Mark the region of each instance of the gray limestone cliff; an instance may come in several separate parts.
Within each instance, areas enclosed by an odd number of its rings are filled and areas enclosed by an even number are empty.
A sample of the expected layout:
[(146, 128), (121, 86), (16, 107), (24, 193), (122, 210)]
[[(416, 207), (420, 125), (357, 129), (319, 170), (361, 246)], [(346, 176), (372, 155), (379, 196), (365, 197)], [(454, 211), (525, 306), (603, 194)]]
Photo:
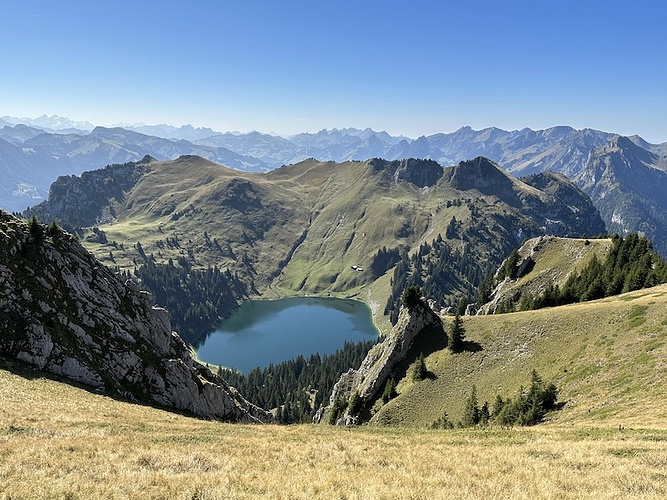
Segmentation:
[[(361, 400), (359, 406), (366, 409), (374, 402), (396, 365), (405, 358), (416, 337), (426, 328), (430, 326), (441, 326), (442, 322), (439, 316), (431, 310), (429, 306), (422, 302), (409, 309), (402, 307), (396, 324), (385, 338), (370, 350), (358, 369), (351, 369), (340, 377), (339, 381), (335, 384), (329, 399), (329, 404), (318, 411), (315, 417), (315, 422), (330, 421), (331, 413), (335, 412), (333, 420), (340, 425), (352, 425), (360, 423), (360, 414), (351, 414), (347, 406), (351, 398), (356, 392)], [(342, 412), (336, 411), (336, 405), (345, 404), (346, 409)]]
[(270, 414), (246, 401), (235, 389), (192, 358), (189, 348), (172, 328), (168, 312), (155, 304), (151, 295), (99, 263), (70, 235), (55, 227), (26, 222), (0, 211), (0, 356), (23, 361), (45, 371), (91, 387), (100, 392), (119, 395), (130, 400), (188, 412), (200, 417), (241, 422), (271, 422)]

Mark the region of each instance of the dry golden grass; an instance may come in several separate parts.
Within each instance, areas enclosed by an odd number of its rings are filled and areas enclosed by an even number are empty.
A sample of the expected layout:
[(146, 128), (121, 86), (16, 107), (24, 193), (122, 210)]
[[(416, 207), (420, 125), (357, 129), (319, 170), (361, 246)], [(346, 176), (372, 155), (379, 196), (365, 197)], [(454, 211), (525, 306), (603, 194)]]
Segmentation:
[[(468, 337), (481, 349), (454, 355), (445, 350), (431, 351), (426, 361), (435, 378), (415, 384), (403, 381), (399, 384), (400, 395), (379, 412), (400, 427), (365, 426), (351, 430), (326, 426), (244, 426), (199, 420), (153, 408), (125, 403), (44, 377), (41, 372), (0, 360), (0, 499), (67, 498), (71, 499), (114, 498), (196, 499), (301, 498), (393, 499), (474, 498), (667, 498), (667, 391), (663, 372), (667, 355), (667, 285), (600, 301), (547, 310), (465, 319)], [(557, 384), (566, 407), (538, 428), (432, 430), (425, 428), (446, 409), (455, 421), (471, 384), (476, 383), (482, 401), (498, 390), (507, 396), (525, 383), (532, 367)]]
[(0, 369), (0, 498), (155, 498), (182, 499), (311, 498), (386, 499), (495, 498), (664, 498), (667, 493), (667, 430), (551, 425), (530, 429), (433, 431), (420, 429), (364, 427), (350, 430), (325, 426), (246, 426), (203, 421), (143, 406), (132, 405), (45, 378), (21, 368), (21, 375)]

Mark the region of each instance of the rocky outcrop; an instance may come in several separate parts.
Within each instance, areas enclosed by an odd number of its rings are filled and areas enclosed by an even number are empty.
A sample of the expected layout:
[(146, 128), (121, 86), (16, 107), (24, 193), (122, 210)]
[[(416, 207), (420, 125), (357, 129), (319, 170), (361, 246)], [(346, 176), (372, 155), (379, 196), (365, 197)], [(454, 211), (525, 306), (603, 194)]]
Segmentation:
[(406, 181), (420, 188), (425, 188), (433, 186), (440, 180), (444, 173), (443, 167), (433, 160), (409, 158), (408, 159), (389, 161), (376, 158), (369, 160), (370, 165), (377, 170), (383, 170), (389, 172), (393, 172), (394, 181)]
[[(496, 273), (495, 277), (496, 285), (491, 293), (488, 301), (480, 306), (475, 313), (479, 315), (514, 311), (520, 308), (522, 298), (533, 298), (541, 296), (550, 287), (564, 285), (571, 274), (582, 268), (594, 254), (602, 261), (612, 244), (610, 239), (582, 239), (562, 238), (551, 236), (541, 236), (535, 238), (527, 239), (517, 251), (514, 264), (510, 263), (512, 256), (505, 260)], [(513, 269), (509, 275), (501, 274), (509, 265)]]
[[(515, 267), (511, 278), (506, 277), (498, 282), (491, 294), (490, 299), (487, 303), (483, 304), (474, 313), (478, 315), (493, 314), (498, 313), (504, 304), (518, 300), (521, 293), (515, 289), (515, 282), (531, 271), (535, 263), (535, 255), (547, 241), (556, 241), (558, 238), (541, 236), (539, 237), (527, 239), (518, 250), (519, 260)], [(533, 285), (540, 285), (543, 290), (547, 283), (551, 283), (554, 277), (550, 275), (540, 282)], [(501, 268), (506, 265), (507, 259), (502, 263)], [(498, 273), (499, 269), (496, 273), (495, 279), (498, 279)]]
[[(402, 306), (398, 321), (383, 341), (376, 345), (370, 350), (358, 369), (351, 369), (340, 377), (339, 381), (335, 384), (327, 406), (319, 410), (315, 417), (315, 422), (327, 421), (333, 410), (343, 404), (346, 406), (353, 394), (357, 393), (361, 399), (361, 407), (368, 407), (374, 400), (397, 364), (404, 359), (418, 334), (427, 327), (433, 325), (441, 325), (441, 319), (423, 302), (409, 309)], [(347, 410), (335, 420), (339, 425), (351, 425), (359, 423), (359, 414), (350, 414)]]
[(27, 223), (0, 210), (0, 356), (23, 361), (43, 370), (91, 387), (100, 392), (119, 395), (130, 400), (189, 412), (201, 417), (242, 422), (270, 422), (270, 414), (248, 402), (223, 380), (192, 358), (188, 347), (172, 329), (168, 312), (155, 304), (151, 295), (99, 263), (71, 236), (53, 225), (47, 228), (34, 222)]
[(80, 227), (95, 225), (113, 220), (113, 202), (122, 200), (126, 192), (132, 188), (149, 169), (149, 164), (157, 160), (147, 155), (141, 161), (109, 166), (101, 169), (82, 173), (79, 177), (71, 175), (59, 177), (50, 187), (47, 200), (27, 210), (24, 215), (28, 217), (34, 215), (42, 221), (58, 220), (61, 225), (72, 232), (78, 231)]
[(454, 188), (461, 191), (476, 190), (485, 195), (494, 195), (509, 205), (516, 208), (522, 205), (515, 179), (504, 171), (495, 163), (484, 157), (478, 157), (472, 160), (464, 161), (446, 171), (445, 180)]
[(463, 192), (477, 191), (490, 199), (496, 198), (519, 210), (537, 224), (541, 233), (569, 237), (592, 236), (605, 233), (605, 226), (600, 215), (588, 196), (561, 174), (546, 172), (518, 179), (505, 171), (498, 165), (484, 157), (479, 157), (472, 160), (461, 162), (456, 166), (445, 170), (444, 179), (454, 188)]

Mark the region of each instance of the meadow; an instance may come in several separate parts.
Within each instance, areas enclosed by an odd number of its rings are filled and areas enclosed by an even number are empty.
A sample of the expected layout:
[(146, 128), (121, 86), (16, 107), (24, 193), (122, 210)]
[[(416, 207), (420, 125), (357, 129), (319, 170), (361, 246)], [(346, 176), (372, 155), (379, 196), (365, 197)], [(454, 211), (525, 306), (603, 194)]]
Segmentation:
[[(346, 429), (327, 425), (253, 426), (207, 421), (114, 399), (65, 383), (19, 363), (0, 359), (0, 499), (127, 499), (131, 498), (172, 499), (326, 498), (357, 499), (521, 498), (665, 498), (667, 494), (667, 415), (664, 366), (667, 355), (667, 285), (589, 303), (495, 316), (466, 318), (467, 340), (475, 349), (453, 355), (447, 349), (433, 350), (433, 339), (422, 338), (412, 351), (425, 350), (431, 377), (416, 384), (405, 377), (397, 386), (400, 395), (381, 408), (369, 425)], [(563, 409), (548, 415), (546, 423), (526, 428), (430, 429), (430, 425), (445, 409), (456, 422), (471, 385), (476, 383), (481, 402), (500, 390), (504, 397), (512, 396), (521, 385), (527, 385), (532, 368), (558, 386)]]
[(64, 498), (71, 499), (115, 498), (192, 499), (304, 498), (387, 499), (482, 498), (664, 498), (667, 493), (667, 430), (663, 427), (620, 427), (614, 421), (603, 425), (547, 423), (533, 428), (431, 430), (426, 428), (365, 426), (349, 429), (321, 425), (269, 426), (239, 425), (200, 420), (148, 407), (130, 404), (43, 377), (41, 373), (3, 363), (0, 376), (0, 499)]
[[(43, 373), (6, 360), (0, 366), (0, 499), (58, 498), (77, 499), (99, 498), (212, 499), (282, 498), (409, 499), (458, 498), (664, 498), (667, 494), (667, 419), (665, 415), (663, 374), (665, 318), (665, 286), (612, 299), (533, 313), (517, 313), (496, 317), (498, 331), (489, 330), (492, 317), (469, 319), (469, 339), (479, 343), (483, 350), (461, 354), (456, 366), (467, 374), (457, 393), (463, 395), (470, 379), (482, 383), (488, 376), (510, 387), (521, 383), (521, 366), (527, 370), (539, 360), (548, 378), (557, 378), (565, 408), (537, 427), (434, 430), (427, 426), (433, 416), (423, 392), (445, 404), (452, 404), (452, 390), (438, 389), (455, 365), (447, 351), (436, 351), (426, 358), (437, 378), (412, 387), (405, 381), (398, 385), (402, 393), (379, 416), (393, 415), (399, 426), (366, 425), (350, 429), (325, 425), (247, 426), (200, 420), (154, 408), (127, 403), (46, 377)], [(471, 379), (482, 355), (489, 372)], [(565, 338), (544, 327), (559, 322), (568, 334)], [(515, 357), (502, 362), (503, 348), (515, 352)], [(499, 330), (516, 332), (512, 343)]]

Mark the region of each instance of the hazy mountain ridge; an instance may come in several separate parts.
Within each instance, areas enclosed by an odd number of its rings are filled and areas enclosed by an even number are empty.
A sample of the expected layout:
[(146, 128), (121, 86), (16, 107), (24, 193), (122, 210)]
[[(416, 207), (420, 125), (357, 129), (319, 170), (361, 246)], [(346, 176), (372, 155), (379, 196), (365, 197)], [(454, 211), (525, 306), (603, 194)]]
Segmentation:
[[(312, 158), (338, 162), (376, 158), (391, 160), (410, 158), (432, 159), (443, 165), (450, 165), (479, 156), (489, 158), (516, 176), (530, 175), (549, 170), (565, 174), (587, 193), (599, 207), (608, 229), (621, 232), (642, 231), (655, 241), (661, 253), (667, 256), (667, 243), (663, 244), (661, 234), (667, 234), (667, 213), (660, 202), (665, 192), (655, 189), (663, 184), (661, 175), (651, 170), (667, 171), (667, 143), (653, 145), (634, 135), (621, 143), (621, 149), (644, 150), (646, 154), (634, 153), (623, 161), (629, 164), (636, 160), (640, 172), (649, 168), (648, 173), (595, 187), (590, 181), (592, 169), (599, 169), (599, 156), (611, 154), (607, 144), (617, 144), (617, 135), (607, 132), (561, 126), (536, 131), (529, 129), (507, 131), (494, 127), (476, 131), (467, 126), (451, 133), (441, 133), (410, 139), (368, 129), (335, 129), (284, 137), (259, 133), (217, 133), (191, 142), (175, 137), (201, 137), (214, 131), (205, 128), (158, 126), (135, 126), (133, 130), (97, 127), (89, 133), (40, 132), (34, 121), (28, 121), (28, 125), (5, 126), (0, 132), (0, 138), (19, 149), (11, 149), (5, 144), (0, 145), (0, 172), (9, 180), (0, 189), (0, 205), (9, 210), (21, 210), (46, 197), (49, 183), (64, 174), (76, 174), (108, 164), (138, 161), (147, 154), (159, 160), (175, 158), (183, 154), (200, 156), (236, 169), (252, 171), (264, 171)], [(174, 137), (169, 139), (142, 134), (138, 130)]]
[(159, 137), (167, 139), (185, 140), (193, 142), (212, 136), (219, 133), (210, 128), (204, 127), (194, 127), (188, 124), (178, 127), (166, 124), (154, 125), (137, 124), (133, 125), (125, 124), (119, 124), (115, 126), (147, 135)]
[(24, 124), (33, 127), (39, 128), (46, 131), (66, 131), (71, 132), (77, 130), (83, 133), (91, 131), (95, 126), (87, 121), (75, 121), (68, 118), (55, 115), (45, 115), (35, 118), (22, 118), (7, 116), (0, 117), (0, 125), (9, 125)]
[[(5, 127), (0, 131), (0, 173), (10, 180), (0, 189), (0, 206), (11, 211), (20, 211), (46, 197), (50, 185), (59, 175), (77, 175), (84, 171), (99, 168), (105, 165), (123, 163), (140, 160), (147, 154), (163, 161), (185, 154), (195, 154), (240, 170), (268, 170), (266, 164), (260, 160), (240, 155), (222, 147), (196, 145), (184, 140), (169, 140), (119, 128), (96, 127), (89, 133), (74, 133), (38, 132), (35, 128), (27, 129), (20, 125), (10, 128)], [(15, 147), (9, 149), (8, 143)]]

